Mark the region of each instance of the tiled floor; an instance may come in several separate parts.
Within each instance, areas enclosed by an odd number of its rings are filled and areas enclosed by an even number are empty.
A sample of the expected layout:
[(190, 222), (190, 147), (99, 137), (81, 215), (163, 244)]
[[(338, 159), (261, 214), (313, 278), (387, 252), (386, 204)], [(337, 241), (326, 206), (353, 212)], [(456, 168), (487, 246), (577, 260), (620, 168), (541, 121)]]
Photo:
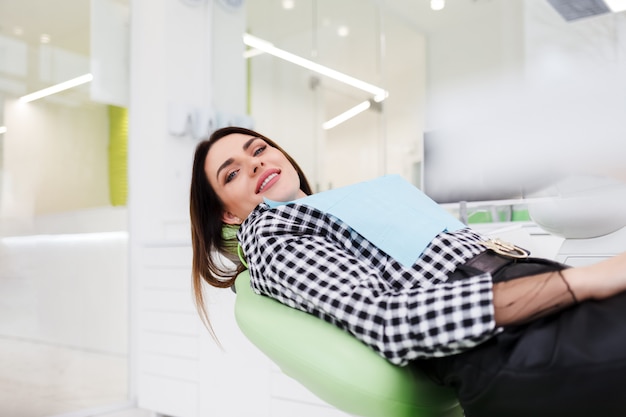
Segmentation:
[[(127, 401), (127, 361), (125, 357), (104, 354), (0, 337), (0, 417), (42, 417), (67, 414), (82, 409), (89, 409), (115, 403), (123, 403)], [(150, 415), (138, 410), (134, 412), (117, 412), (109, 417), (146, 417)]]

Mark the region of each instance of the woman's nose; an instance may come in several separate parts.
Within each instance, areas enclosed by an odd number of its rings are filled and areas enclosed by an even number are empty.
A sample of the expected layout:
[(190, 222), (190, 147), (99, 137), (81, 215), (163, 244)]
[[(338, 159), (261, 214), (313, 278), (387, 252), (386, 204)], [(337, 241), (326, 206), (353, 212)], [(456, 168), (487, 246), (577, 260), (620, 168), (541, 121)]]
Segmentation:
[(256, 174), (259, 169), (260, 168), (264, 165), (262, 161), (256, 160), (254, 160), (252, 166), (252, 173), (255, 174)]

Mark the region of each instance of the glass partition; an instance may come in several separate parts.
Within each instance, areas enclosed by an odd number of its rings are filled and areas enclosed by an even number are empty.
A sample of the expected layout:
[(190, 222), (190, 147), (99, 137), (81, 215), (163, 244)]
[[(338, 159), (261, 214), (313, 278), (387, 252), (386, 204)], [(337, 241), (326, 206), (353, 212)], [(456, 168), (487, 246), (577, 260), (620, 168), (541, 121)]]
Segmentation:
[(420, 142), (423, 129), (422, 112), (424, 99), (425, 49), (424, 36), (391, 11), (376, 2), (349, 0), (339, 2), (328, 0), (305, 2), (259, 0), (247, 4), (249, 34), (270, 43), (282, 53), (258, 50), (252, 44), (247, 52), (249, 75), (249, 109), (259, 131), (273, 137), (299, 161), (317, 190), (330, 189), (385, 174), (396, 173), (419, 185)]
[[(123, 104), (94, 96), (93, 72), (102, 70), (93, 51), (100, 48), (91, 17), (97, 12), (100, 24), (122, 18), (128, 11), (128, 2), (119, 0), (62, 0), (51, 2), (23, 1), (0, 1), (0, 370), (0, 415), (27, 417), (54, 415), (92, 415), (100, 410), (111, 410), (129, 405), (127, 229), (126, 220), (126, 110)], [(108, 31), (108, 39), (124, 38), (127, 34)]]

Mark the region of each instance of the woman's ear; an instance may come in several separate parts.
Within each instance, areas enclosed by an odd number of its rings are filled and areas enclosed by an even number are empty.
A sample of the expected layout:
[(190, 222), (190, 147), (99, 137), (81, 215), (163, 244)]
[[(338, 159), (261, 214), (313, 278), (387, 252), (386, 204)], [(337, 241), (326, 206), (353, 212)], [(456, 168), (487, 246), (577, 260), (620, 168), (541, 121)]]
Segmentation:
[(228, 211), (224, 211), (222, 215), (222, 219), (223, 223), (231, 225), (239, 225), (242, 223), (242, 219), (241, 219), (235, 215)]

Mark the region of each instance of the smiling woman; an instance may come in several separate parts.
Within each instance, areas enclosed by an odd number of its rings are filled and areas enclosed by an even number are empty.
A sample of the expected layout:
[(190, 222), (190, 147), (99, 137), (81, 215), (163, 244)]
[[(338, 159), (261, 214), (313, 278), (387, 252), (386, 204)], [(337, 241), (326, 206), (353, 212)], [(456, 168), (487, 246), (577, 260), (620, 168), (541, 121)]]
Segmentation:
[(204, 168), (206, 176), (223, 204), (223, 221), (227, 224), (239, 224), (249, 215), (252, 210), (266, 198), (278, 201), (290, 201), (306, 195), (300, 188), (300, 182), (298, 174), (283, 152), (271, 146), (263, 139), (254, 135), (239, 133), (234, 133), (213, 145), (207, 155)]
[(192, 242), (194, 253), (193, 267), (194, 273), (193, 279), (197, 303), (202, 317), (208, 325), (206, 313), (201, 307), (203, 303), (201, 288), (203, 277), (212, 285), (219, 287), (231, 287), (234, 281), (233, 271), (214, 258), (215, 251), (222, 253), (229, 257), (236, 258), (233, 247), (237, 248), (235, 235), (224, 233), (224, 223), (231, 225), (239, 225), (265, 197), (279, 199), (311, 194), (312, 190), (301, 168), (282, 148), (269, 138), (247, 129), (236, 127), (231, 127), (216, 131), (209, 140), (202, 142), (197, 146), (192, 173), (192, 183), (190, 193), (190, 212), (192, 227)]
[[(466, 416), (553, 416), (556, 410), (570, 416), (587, 416), (593, 411), (609, 417), (622, 416), (623, 403), (618, 393), (626, 382), (625, 322), (609, 318), (626, 316), (626, 253), (588, 267), (571, 268), (550, 260), (530, 257), (527, 252), (513, 245), (497, 244), (463, 224), (399, 176), (388, 176), (312, 195), (297, 163), (268, 138), (253, 131), (237, 128), (220, 129), (196, 148), (191, 191), (191, 211), (193, 254), (192, 274), (198, 311), (212, 333), (203, 302), (203, 281), (218, 287), (231, 287), (239, 273), (249, 267), (250, 285), (255, 292), (335, 325), (355, 337), (393, 365), (415, 367), (442, 385), (454, 389)], [(568, 387), (538, 403), (537, 399), (554, 386)], [(236, 266), (232, 269), (219, 262), (219, 253), (231, 259)]]

